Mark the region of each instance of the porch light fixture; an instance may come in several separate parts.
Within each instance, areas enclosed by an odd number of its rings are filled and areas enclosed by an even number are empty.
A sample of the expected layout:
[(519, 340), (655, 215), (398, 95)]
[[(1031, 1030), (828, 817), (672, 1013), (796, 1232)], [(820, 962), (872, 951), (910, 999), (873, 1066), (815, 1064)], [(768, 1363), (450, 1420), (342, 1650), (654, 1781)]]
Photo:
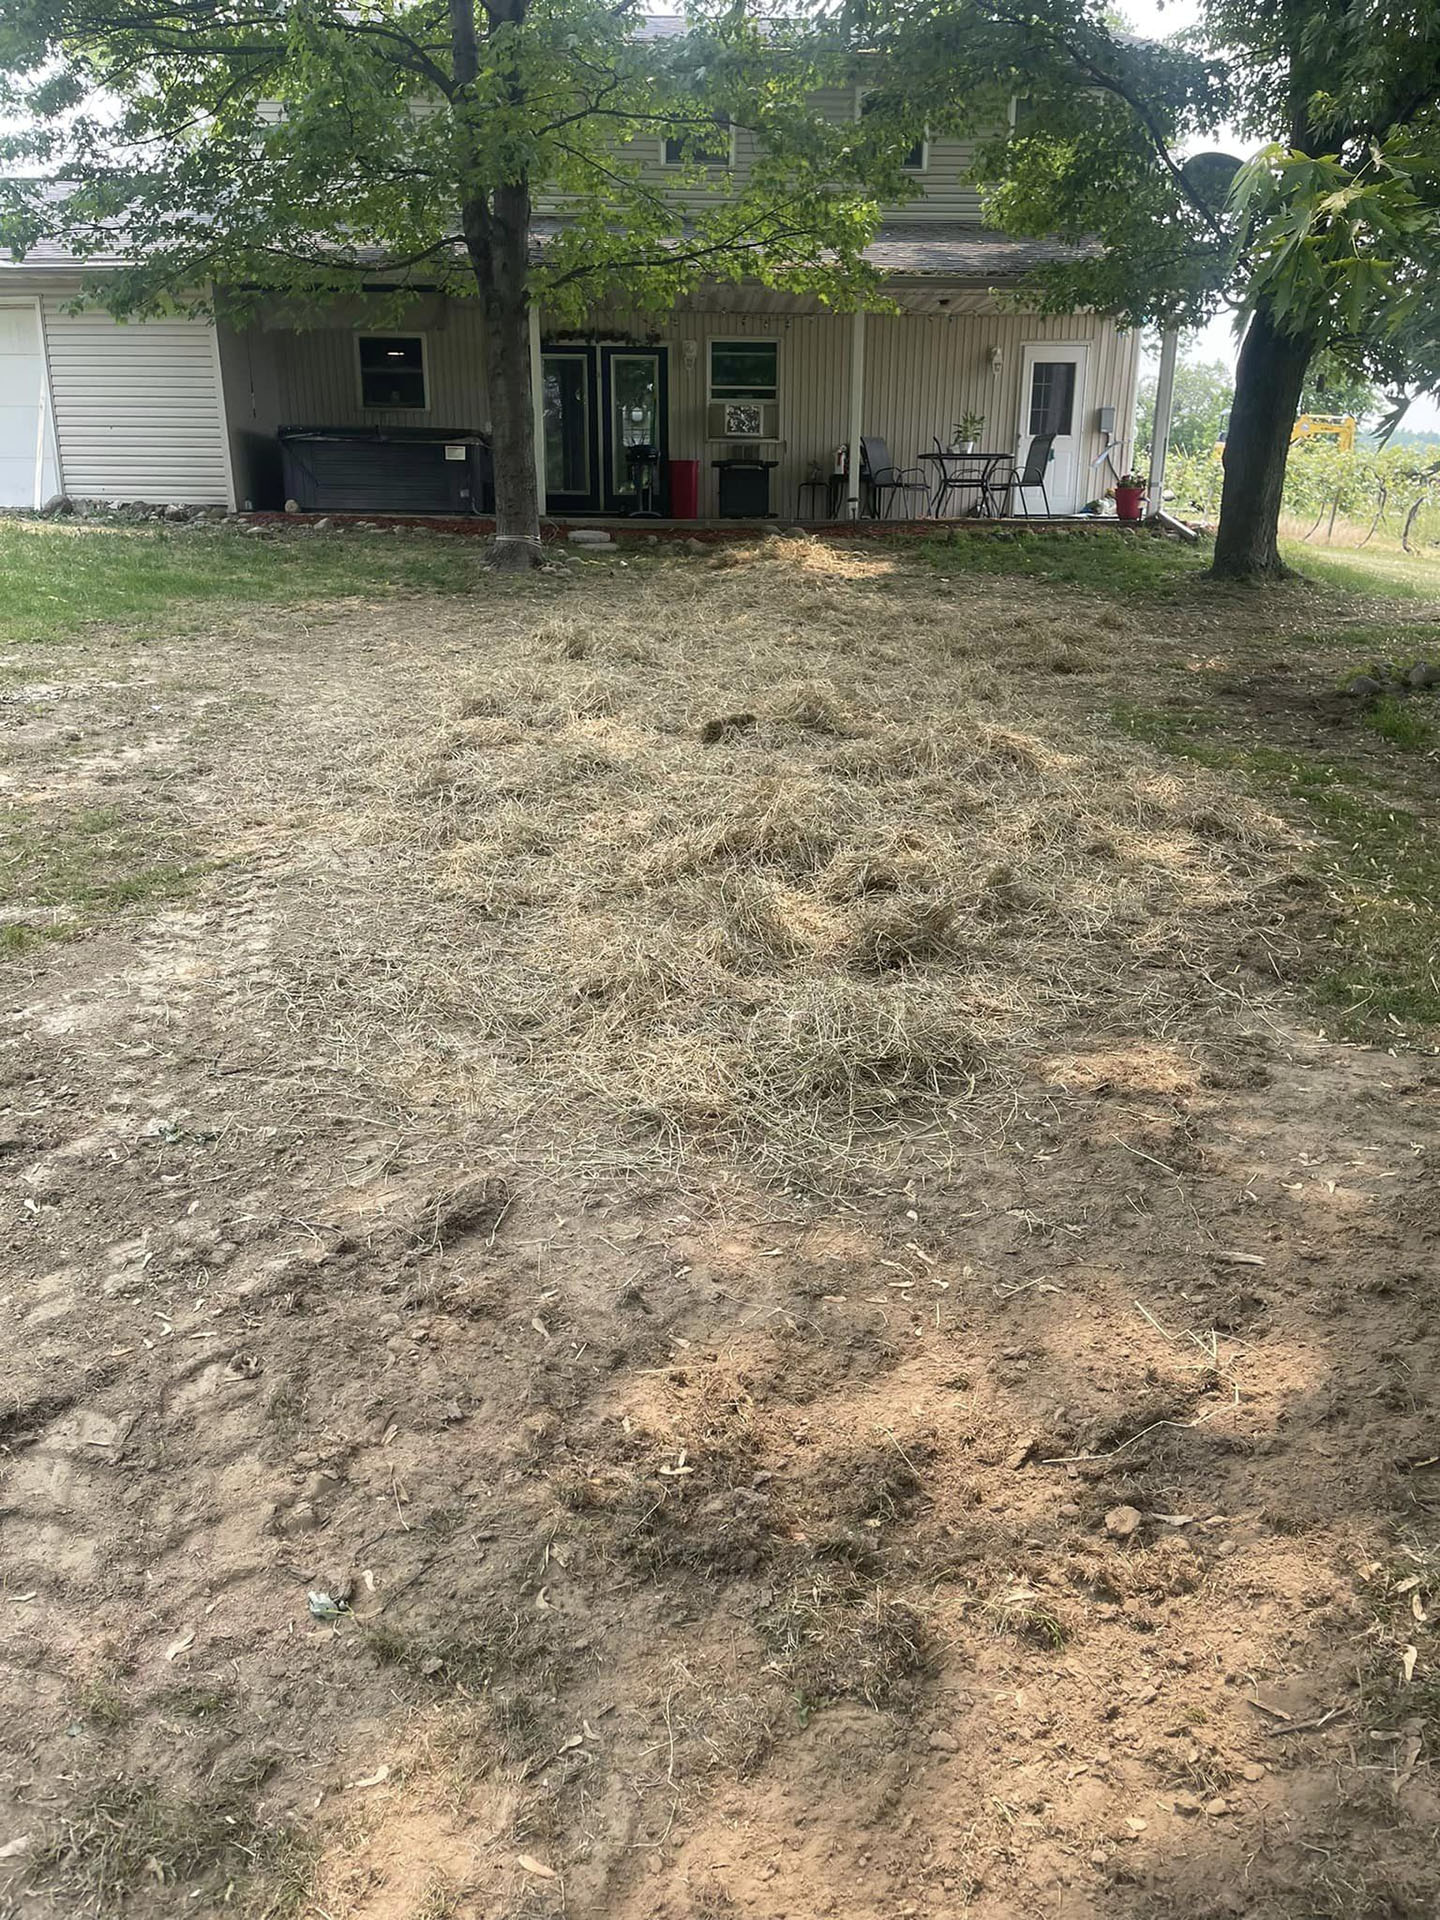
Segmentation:
[(682, 363), (686, 371), (692, 371), (697, 363), (699, 342), (694, 339), (687, 339), (682, 344), (681, 353)]
[(992, 374), (999, 376), (1002, 372), (1004, 364), (1003, 348), (998, 344), (994, 344), (990, 349), (989, 362)]

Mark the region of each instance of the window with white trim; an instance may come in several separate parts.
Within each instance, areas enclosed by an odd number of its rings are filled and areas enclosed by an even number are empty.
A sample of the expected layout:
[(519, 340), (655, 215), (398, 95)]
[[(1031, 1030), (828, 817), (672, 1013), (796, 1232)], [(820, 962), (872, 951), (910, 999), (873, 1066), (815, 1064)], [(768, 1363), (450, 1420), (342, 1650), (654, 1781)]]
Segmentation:
[(733, 165), (733, 130), (729, 116), (722, 113), (714, 116), (712, 121), (704, 127), (661, 139), (661, 163), (667, 167), (700, 166), (717, 169), (728, 168)]
[(427, 378), (423, 335), (359, 334), (357, 340), (361, 405), (365, 408), (423, 411), (428, 409)]

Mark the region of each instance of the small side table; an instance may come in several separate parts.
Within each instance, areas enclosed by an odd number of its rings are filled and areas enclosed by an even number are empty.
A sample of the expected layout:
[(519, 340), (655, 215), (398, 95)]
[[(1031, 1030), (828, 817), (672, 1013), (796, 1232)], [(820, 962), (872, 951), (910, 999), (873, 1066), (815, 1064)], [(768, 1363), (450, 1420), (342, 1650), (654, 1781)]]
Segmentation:
[(846, 476), (842, 474), (833, 474), (827, 478), (813, 478), (802, 481), (797, 490), (797, 519), (816, 518), (814, 513), (807, 515), (805, 509), (807, 495), (814, 503), (823, 500), (826, 518), (833, 521), (838, 518), (840, 506), (845, 496)]

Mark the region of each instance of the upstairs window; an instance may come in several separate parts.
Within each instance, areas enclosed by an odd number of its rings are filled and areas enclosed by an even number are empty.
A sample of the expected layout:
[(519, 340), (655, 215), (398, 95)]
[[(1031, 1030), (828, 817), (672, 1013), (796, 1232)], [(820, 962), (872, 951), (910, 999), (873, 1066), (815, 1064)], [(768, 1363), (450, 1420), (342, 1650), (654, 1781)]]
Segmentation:
[[(928, 140), (922, 136), (910, 147), (901, 162), (902, 168), (907, 171), (925, 172), (928, 162)], [(858, 110), (857, 117), (862, 117), (871, 110), (872, 105), (878, 106), (879, 102), (871, 96), (861, 93), (858, 97)]]
[(733, 163), (733, 134), (729, 115), (719, 114), (706, 126), (674, 136), (667, 136), (662, 141), (662, 164), (667, 167), (699, 166), (718, 169), (729, 168)]
[(759, 340), (712, 340), (710, 344), (710, 397), (712, 401), (760, 402), (776, 400), (778, 395), (778, 342)]
[(362, 408), (373, 409), (425, 411), (428, 405), (424, 344), (422, 336), (370, 335), (357, 335), (361, 402)]

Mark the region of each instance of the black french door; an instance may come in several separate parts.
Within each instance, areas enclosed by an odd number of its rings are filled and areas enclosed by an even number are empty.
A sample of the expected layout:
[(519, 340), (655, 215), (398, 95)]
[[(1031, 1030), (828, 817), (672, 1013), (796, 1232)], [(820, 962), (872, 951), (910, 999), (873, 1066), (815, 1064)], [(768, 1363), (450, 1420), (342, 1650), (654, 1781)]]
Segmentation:
[(668, 367), (665, 347), (554, 345), (542, 350), (546, 509), (553, 513), (630, 513), (637, 503), (626, 452), (641, 443), (658, 449), (661, 485), (654, 506), (665, 511), (664, 463), (668, 452)]

